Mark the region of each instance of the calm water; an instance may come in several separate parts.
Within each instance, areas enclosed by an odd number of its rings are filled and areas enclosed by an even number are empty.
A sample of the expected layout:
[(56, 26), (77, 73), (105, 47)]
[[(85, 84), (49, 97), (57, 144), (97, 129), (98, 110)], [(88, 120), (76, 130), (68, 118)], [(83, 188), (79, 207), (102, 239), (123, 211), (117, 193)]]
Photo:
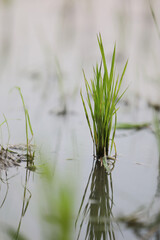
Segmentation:
[[(76, 229), (73, 223), (73, 239), (107, 239), (143, 239), (136, 235), (132, 228), (126, 225), (126, 218), (134, 215), (138, 221), (151, 222), (159, 211), (159, 162), (158, 151), (155, 136), (149, 128), (139, 131), (116, 131), (116, 143), (118, 154), (118, 159), (112, 174), (108, 176), (103, 168), (98, 165), (93, 164), (92, 150), (92, 144), (80, 97), (79, 90), (83, 83), (82, 68), (84, 68), (88, 78), (92, 76), (92, 67), (100, 58), (96, 36), (101, 31), (109, 63), (115, 41), (117, 45), (117, 71), (121, 71), (126, 59), (129, 58), (129, 63), (124, 82), (129, 88), (124, 99), (120, 106), (118, 117), (118, 122), (141, 122), (153, 120), (153, 111), (147, 104), (158, 105), (160, 100), (159, 88), (159, 38), (152, 17), (149, 5), (146, 1), (107, 1), (77, 1), (71, 0), (51, 1), (0, 1), (0, 107), (1, 111), (0, 122), (3, 122), (3, 112), (7, 118), (11, 132), (10, 144), (25, 144), (25, 127), (23, 110), (20, 98), (16, 90), (9, 91), (15, 86), (20, 86), (30, 115), (34, 134), (33, 144), (37, 146), (35, 161), (37, 172), (31, 172), (26, 169), (26, 163), (22, 163), (20, 167), (8, 169), (6, 177), (6, 171), (1, 171), (0, 193), (0, 239), (10, 239), (6, 232), (10, 229), (16, 231), (20, 226), (20, 232), (28, 239), (47, 239), (41, 218), (40, 212), (45, 210), (46, 201), (41, 196), (46, 193), (41, 180), (41, 169), (47, 161), (53, 168), (57, 185), (61, 182), (71, 186), (73, 190), (73, 197), (71, 201), (73, 205), (73, 222), (77, 220)], [(138, 232), (147, 239), (159, 239), (159, 234), (153, 236), (145, 234), (152, 233), (152, 229), (144, 228)], [(3, 125), (1, 143), (6, 144), (8, 137), (7, 128)], [(154, 1), (153, 7), (158, 18), (158, 1)], [(67, 116), (56, 115), (67, 107)], [(63, 80), (57, 80), (60, 72)], [(120, 217), (125, 223), (120, 224)], [(55, 189), (54, 194), (58, 194)]]

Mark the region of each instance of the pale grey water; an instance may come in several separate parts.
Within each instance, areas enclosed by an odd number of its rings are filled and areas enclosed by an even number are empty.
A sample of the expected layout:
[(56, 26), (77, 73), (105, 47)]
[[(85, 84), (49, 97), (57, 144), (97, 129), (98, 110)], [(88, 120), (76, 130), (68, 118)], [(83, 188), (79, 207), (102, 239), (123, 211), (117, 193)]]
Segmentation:
[[(24, 115), (20, 98), (16, 89), (9, 93), (10, 89), (15, 86), (20, 86), (30, 115), (35, 137), (34, 141), (38, 147), (51, 161), (56, 160), (56, 173), (65, 176), (70, 175), (75, 183), (76, 207), (75, 213), (79, 207), (92, 165), (92, 143), (80, 98), (79, 90), (83, 83), (82, 68), (84, 68), (88, 78), (92, 76), (92, 67), (100, 58), (96, 34), (101, 32), (108, 59), (110, 62), (113, 47), (116, 40), (117, 48), (117, 71), (121, 70), (127, 58), (129, 58), (129, 63), (123, 85), (130, 85), (124, 100), (130, 102), (128, 106), (121, 105), (118, 117), (118, 121), (125, 121), (140, 122), (153, 120), (153, 111), (147, 106), (147, 102), (159, 103), (160, 99), (159, 91), (160, 87), (159, 74), (159, 41), (148, 3), (144, 0), (138, 1), (83, 1), (79, 2), (74, 0), (48, 1), (32, 1), (16, 0), (6, 4), (4, 0), (0, 2), (0, 107), (1, 111), (0, 120), (3, 121), (3, 112), (8, 120), (11, 133), (10, 144), (25, 143)], [(157, 189), (158, 163), (158, 152), (155, 138), (149, 129), (131, 134), (125, 131), (117, 131), (116, 142), (119, 157), (112, 175), (114, 196), (114, 203), (113, 212), (115, 216), (130, 214), (141, 207), (150, 205)], [(19, 173), (15, 178), (9, 180), (9, 191), (5, 202), (0, 211), (0, 221), (16, 229), (19, 221), (23, 196), (25, 176), (25, 167), (22, 163), (22, 167), (10, 169), (8, 173), (11, 176)], [(30, 201), (29, 206), (22, 223), (21, 230), (29, 239), (40, 239), (41, 235), (38, 213), (37, 199), (38, 193), (37, 189), (38, 175), (31, 173), (28, 187), (32, 193), (32, 197)], [(64, 108), (60, 101), (61, 91), (58, 83), (56, 71), (55, 58), (58, 58), (63, 75), (63, 89), (68, 110), (75, 113), (64, 117), (56, 116), (53, 112), (59, 111)], [(131, 231), (121, 228), (125, 239), (136, 239)], [(3, 144), (7, 143), (7, 130), (3, 127)], [(155, 0), (153, 5), (158, 18), (159, 3)], [(1, 194), (1, 203), (7, 187), (2, 183)], [(116, 228), (116, 239), (123, 239), (122, 234)], [(84, 227), (81, 238), (83, 240), (85, 232)], [(1, 232), (0, 238), (5, 239)], [(128, 136), (120, 136), (124, 133)]]

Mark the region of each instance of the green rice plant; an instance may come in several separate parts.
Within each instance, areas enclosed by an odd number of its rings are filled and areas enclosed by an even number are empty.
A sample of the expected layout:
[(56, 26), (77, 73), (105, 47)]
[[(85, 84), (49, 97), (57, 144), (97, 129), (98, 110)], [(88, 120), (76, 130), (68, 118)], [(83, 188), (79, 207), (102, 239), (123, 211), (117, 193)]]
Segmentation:
[[(117, 112), (118, 110), (117, 105), (122, 97), (126, 90), (119, 95), (122, 82), (126, 69), (128, 61), (126, 63), (123, 70), (121, 76), (115, 76), (115, 58), (116, 46), (114, 46), (114, 50), (113, 52), (111, 66), (109, 73), (106, 61), (104, 49), (100, 33), (97, 37), (102, 59), (99, 67), (97, 63), (96, 68), (93, 68), (94, 73), (94, 77), (89, 84), (86, 78), (84, 71), (83, 72), (85, 81), (85, 85), (87, 94), (87, 98), (88, 110), (82, 94), (82, 91), (80, 92), (83, 105), (87, 121), (92, 139), (96, 149), (96, 154), (97, 158), (104, 157), (104, 149), (106, 149), (106, 154), (108, 157), (109, 152), (111, 153), (113, 147), (117, 121)], [(91, 128), (91, 120), (94, 126)], [(93, 105), (91, 99), (91, 98), (93, 98)], [(88, 116), (90, 112), (91, 117)], [(113, 126), (113, 132), (111, 131)]]
[[(27, 153), (28, 156), (29, 146), (31, 141), (33, 137), (33, 132), (30, 119), (28, 111), (26, 107), (22, 93), (20, 87), (15, 87), (18, 91), (20, 95), (22, 102), (25, 115), (25, 121), (26, 137)], [(32, 136), (30, 140), (29, 139), (29, 131), (30, 129), (31, 136)]]

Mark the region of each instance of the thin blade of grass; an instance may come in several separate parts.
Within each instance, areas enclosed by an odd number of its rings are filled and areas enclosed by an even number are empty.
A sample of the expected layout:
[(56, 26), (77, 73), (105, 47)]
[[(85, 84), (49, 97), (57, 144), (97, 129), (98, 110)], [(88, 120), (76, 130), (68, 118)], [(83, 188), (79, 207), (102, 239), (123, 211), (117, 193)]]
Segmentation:
[(90, 131), (91, 136), (94, 143), (93, 133), (92, 132), (90, 123), (89, 118), (85, 104), (82, 93), (82, 91), (80, 91), (80, 93), (83, 105), (85, 112), (85, 114), (87, 121)]
[(27, 108), (26, 110), (27, 118), (30, 131), (32, 136), (35, 135), (33, 133), (33, 129), (32, 128), (29, 114)]

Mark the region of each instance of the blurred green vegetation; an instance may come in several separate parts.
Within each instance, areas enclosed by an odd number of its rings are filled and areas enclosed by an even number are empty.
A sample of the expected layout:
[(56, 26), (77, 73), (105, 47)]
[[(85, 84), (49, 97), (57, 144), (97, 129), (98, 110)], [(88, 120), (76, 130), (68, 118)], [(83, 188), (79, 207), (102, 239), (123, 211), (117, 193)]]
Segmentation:
[(41, 219), (43, 239), (52, 240), (72, 240), (73, 223), (74, 219), (73, 215), (74, 209), (74, 194), (72, 188), (69, 183), (68, 179), (57, 177), (59, 176), (54, 176), (54, 168), (50, 164), (44, 163), (46, 164), (41, 167), (42, 173), (40, 177), (39, 188), (40, 186), (39, 193), (39, 206)]

